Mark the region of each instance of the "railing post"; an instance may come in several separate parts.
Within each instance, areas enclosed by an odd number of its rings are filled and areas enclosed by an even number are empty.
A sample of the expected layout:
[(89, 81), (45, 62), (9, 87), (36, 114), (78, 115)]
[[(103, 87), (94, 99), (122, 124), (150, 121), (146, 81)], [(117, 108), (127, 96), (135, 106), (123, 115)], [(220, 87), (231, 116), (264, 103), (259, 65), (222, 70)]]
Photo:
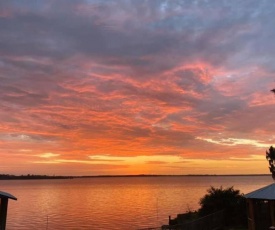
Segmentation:
[(0, 230), (5, 230), (6, 228), (7, 211), (8, 207), (8, 199), (18, 200), (17, 199), (17, 198), (10, 194), (5, 192), (0, 191)]
[(8, 202), (8, 198), (1, 198), (0, 209), (0, 230), (5, 230), (6, 228), (6, 222), (7, 214)]

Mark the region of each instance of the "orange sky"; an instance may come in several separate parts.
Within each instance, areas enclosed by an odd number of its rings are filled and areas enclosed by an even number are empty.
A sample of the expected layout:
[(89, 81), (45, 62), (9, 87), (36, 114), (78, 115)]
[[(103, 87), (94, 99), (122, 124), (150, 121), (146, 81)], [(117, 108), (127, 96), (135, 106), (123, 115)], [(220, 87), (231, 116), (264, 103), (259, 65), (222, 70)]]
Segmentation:
[(166, 1), (110, 1), (106, 2), (88, 1), (69, 1), (55, 0), (23, 4), (19, 1), (7, 1), (0, 4), (0, 149), (1, 173), (16, 174), (82, 175), (131, 174), (244, 174), (269, 173), (265, 152), (275, 141), (274, 128), (275, 98), (270, 91), (275, 86), (274, 51), (274, 4), (270, 2), (261, 4), (257, 1), (244, 1), (237, 3), (225, 1), (200, 2)]

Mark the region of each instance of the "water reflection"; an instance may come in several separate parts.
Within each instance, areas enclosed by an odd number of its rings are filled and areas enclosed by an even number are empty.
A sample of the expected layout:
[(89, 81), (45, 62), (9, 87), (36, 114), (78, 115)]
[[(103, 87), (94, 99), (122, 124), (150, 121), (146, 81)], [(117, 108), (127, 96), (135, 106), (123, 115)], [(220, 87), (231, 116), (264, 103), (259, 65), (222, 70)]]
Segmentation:
[(189, 209), (197, 209), (199, 200), (203, 196), (210, 185), (217, 187), (222, 186), (226, 187), (234, 185), (234, 188), (239, 189), (245, 193), (272, 183), (272, 177), (255, 176), (251, 177), (246, 176), (240, 177), (216, 177), (141, 177), (129, 178), (125, 177), (107, 178), (97, 178), (62, 180), (0, 181), (1, 185), (1, 190), (9, 192), (17, 197), (18, 201), (9, 203), (7, 229), (13, 230), (46, 229), (119, 229), (138, 229), (138, 228), (159, 226), (167, 223), (169, 215), (174, 216)]

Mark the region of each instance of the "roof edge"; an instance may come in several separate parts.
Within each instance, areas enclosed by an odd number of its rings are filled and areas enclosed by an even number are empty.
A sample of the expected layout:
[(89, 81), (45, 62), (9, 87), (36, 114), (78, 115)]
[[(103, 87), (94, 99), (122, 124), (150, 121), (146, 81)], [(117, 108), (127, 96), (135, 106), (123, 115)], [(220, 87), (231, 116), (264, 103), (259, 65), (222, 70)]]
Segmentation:
[(17, 198), (11, 194), (6, 192), (0, 191), (0, 198), (7, 198), (15, 200), (17, 200)]

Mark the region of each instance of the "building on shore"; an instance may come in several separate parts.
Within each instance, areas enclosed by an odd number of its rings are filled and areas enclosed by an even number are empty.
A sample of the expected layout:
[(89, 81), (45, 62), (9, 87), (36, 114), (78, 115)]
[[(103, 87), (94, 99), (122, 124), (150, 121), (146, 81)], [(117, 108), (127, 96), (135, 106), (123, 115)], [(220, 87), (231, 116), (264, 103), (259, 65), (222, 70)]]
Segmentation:
[(275, 229), (275, 183), (269, 185), (249, 193), (244, 196), (247, 200), (247, 208), (248, 226), (248, 230), (258, 230), (271, 229)]

